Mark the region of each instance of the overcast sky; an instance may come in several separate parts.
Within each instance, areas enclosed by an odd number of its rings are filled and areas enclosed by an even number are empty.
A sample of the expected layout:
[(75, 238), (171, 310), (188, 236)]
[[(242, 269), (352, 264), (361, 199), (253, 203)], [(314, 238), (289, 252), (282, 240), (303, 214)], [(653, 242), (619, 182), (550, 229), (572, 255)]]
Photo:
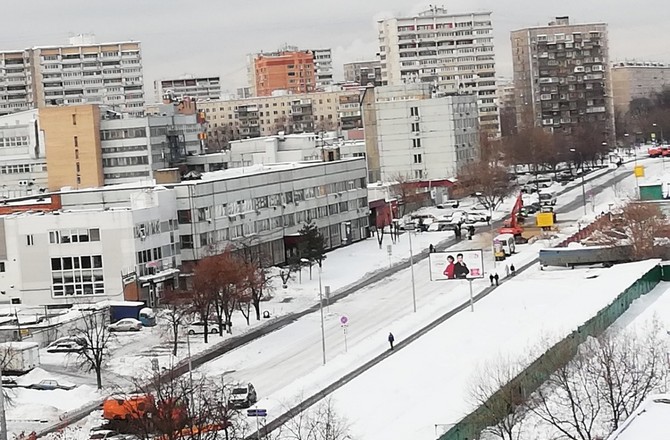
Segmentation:
[[(404, 0), (198, 0), (0, 0), (3, 20), (0, 30), (0, 50), (20, 49), (32, 46), (61, 44), (73, 33), (95, 33), (98, 42), (136, 40), (142, 43), (147, 97), (153, 98), (153, 80), (186, 74), (201, 75), (221, 75), (224, 89), (232, 90), (246, 83), (246, 53), (274, 50), (286, 43), (304, 48), (332, 48), (336, 79), (341, 79), (342, 63), (373, 58), (377, 50), (376, 20), (420, 11), (431, 2)], [(670, 62), (670, 51), (667, 47), (669, 10), (665, 1), (657, 0), (565, 0), (550, 2), (534, 0), (451, 0), (445, 3), (451, 13), (492, 10), (498, 75), (511, 77), (509, 32), (514, 29), (545, 24), (554, 16), (569, 15), (572, 22), (602, 21), (609, 23), (611, 60), (634, 59)]]

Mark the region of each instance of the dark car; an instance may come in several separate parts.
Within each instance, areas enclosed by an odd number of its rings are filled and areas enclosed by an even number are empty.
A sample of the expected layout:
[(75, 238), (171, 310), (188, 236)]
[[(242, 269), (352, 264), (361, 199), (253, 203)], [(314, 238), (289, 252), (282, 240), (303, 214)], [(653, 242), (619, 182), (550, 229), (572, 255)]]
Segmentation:
[(41, 390), (45, 391), (50, 390), (55, 390), (59, 389), (64, 390), (71, 390), (75, 388), (75, 385), (69, 385), (61, 384), (54, 380), (43, 380), (38, 383), (30, 385), (26, 388), (37, 390)]
[(3, 376), (2, 379), (2, 387), (5, 388), (15, 388), (19, 386), (15, 380), (9, 377)]

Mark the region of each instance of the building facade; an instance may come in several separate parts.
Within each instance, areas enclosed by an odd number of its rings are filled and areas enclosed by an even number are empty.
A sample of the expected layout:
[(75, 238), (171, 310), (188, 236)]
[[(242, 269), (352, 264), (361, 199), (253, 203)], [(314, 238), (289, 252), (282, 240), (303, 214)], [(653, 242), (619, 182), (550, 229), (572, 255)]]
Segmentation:
[(517, 133), (517, 127), (516, 102), (514, 85), (513, 81), (499, 78), (497, 89), (498, 103), (500, 115), (500, 128), (501, 136), (507, 136)]
[(315, 72), (315, 87), (317, 91), (323, 90), (334, 83), (333, 78), (332, 51), (329, 47), (326, 49), (315, 49), (311, 50), (313, 57)]
[(256, 55), (253, 61), (254, 65), (254, 76), (255, 82), (254, 87), (256, 96), (270, 96), (274, 91), (284, 90), (290, 93), (307, 93), (315, 91), (315, 67), (313, 54), (309, 51), (284, 51), (276, 53)]
[(229, 158), (228, 167), (232, 168), (244, 166), (316, 160), (338, 160), (342, 158), (365, 157), (365, 142), (361, 140), (344, 141), (338, 138), (332, 133), (305, 133), (301, 134), (280, 135), (254, 138), (230, 142)]
[(102, 186), (151, 179), (155, 170), (167, 167), (187, 165), (189, 161), (200, 157), (204, 151), (204, 126), (199, 122), (197, 114), (179, 114), (172, 105), (162, 106), (163, 110), (154, 116), (133, 117), (93, 104), (50, 107), (0, 116), (0, 158), (4, 159), (0, 167), (0, 197), (18, 197), (46, 191), (57, 191), (64, 187), (77, 188), (94, 188)]
[(34, 108), (91, 103), (113, 106), (119, 111), (134, 116), (143, 116), (144, 101), (141, 47), (139, 42), (125, 42), (96, 44), (92, 36), (81, 35), (70, 39), (70, 44), (61, 46), (44, 46), (16, 51), (0, 52), (0, 115)]
[(186, 98), (190, 98), (196, 101), (217, 100), (221, 98), (221, 88), (220, 77), (216, 76), (208, 77), (194, 77), (190, 76), (176, 79), (164, 79), (154, 81), (154, 89), (156, 102), (162, 102), (166, 94), (177, 100)]
[(359, 103), (360, 91), (357, 89), (299, 94), (282, 94), (274, 96), (204, 102), (198, 106), (204, 111), (208, 122), (208, 142), (216, 144), (223, 135), (234, 138), (249, 138), (273, 135), (283, 130), (286, 134), (294, 133), (348, 129), (362, 126), (362, 122)]
[(431, 7), (430, 9), (412, 17), (391, 18), (378, 22), (379, 43), (382, 85), (398, 85), (414, 82), (424, 82), (436, 85), (436, 94), (451, 94), (459, 92), (474, 93), (478, 98), (479, 125), (482, 129), (494, 134), (499, 133), (499, 117), (496, 94), (496, 73), (491, 12), (449, 14), (445, 8)]
[(516, 101), (516, 111), (521, 125), (535, 124), (549, 130), (569, 132), (577, 125), (587, 123), (601, 124), (612, 137), (614, 127), (611, 80), (609, 66), (607, 25), (603, 23), (570, 24), (568, 17), (558, 17), (547, 26), (533, 27), (512, 31), (511, 35)]
[(39, 306), (97, 302), (103, 300), (147, 300), (150, 304), (166, 284), (173, 285), (181, 262), (177, 230), (175, 191), (162, 189), (144, 189), (106, 194), (108, 202), (97, 192), (71, 192), (52, 197), (60, 199), (61, 206), (54, 206), (55, 210), (43, 212), (22, 212), (0, 216), (0, 290), (12, 303)]
[(625, 113), (629, 110), (631, 101), (638, 99), (650, 98), (653, 94), (658, 93), (670, 87), (670, 65), (662, 63), (650, 62), (620, 62), (612, 64), (611, 71), (614, 110), (618, 112)]
[(378, 86), (382, 85), (381, 63), (378, 59), (371, 61), (362, 61), (347, 63), (343, 65), (344, 73), (344, 78), (345, 82), (353, 82), (365, 87), (369, 85)]
[(397, 86), (368, 87), (362, 101), (367, 156), (370, 182), (387, 182), (402, 179), (409, 181), (434, 181), (456, 177), (459, 169), (469, 162), (476, 160), (479, 155), (478, 98), (475, 94), (434, 97), (433, 85), (422, 83)]
[(282, 263), (297, 244), (298, 232), (306, 222), (314, 221), (325, 239), (327, 248), (332, 249), (367, 237), (368, 221), (366, 165), (362, 157), (329, 162), (317, 161), (271, 165), (259, 165), (204, 174), (201, 179), (166, 185), (176, 190), (182, 261), (186, 263), (196, 261), (231, 244), (244, 243), (250, 247), (257, 247), (272, 264)]

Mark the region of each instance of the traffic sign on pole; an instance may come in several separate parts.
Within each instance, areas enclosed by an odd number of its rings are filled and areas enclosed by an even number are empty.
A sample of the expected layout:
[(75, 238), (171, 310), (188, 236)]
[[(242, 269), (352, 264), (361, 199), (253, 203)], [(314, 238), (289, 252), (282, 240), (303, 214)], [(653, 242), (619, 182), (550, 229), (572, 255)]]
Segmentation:
[(343, 315), (343, 316), (340, 317), (340, 320), (341, 326), (347, 326), (348, 324), (348, 317)]
[(248, 409), (247, 412), (247, 416), (250, 417), (267, 417), (267, 410), (265, 409)]

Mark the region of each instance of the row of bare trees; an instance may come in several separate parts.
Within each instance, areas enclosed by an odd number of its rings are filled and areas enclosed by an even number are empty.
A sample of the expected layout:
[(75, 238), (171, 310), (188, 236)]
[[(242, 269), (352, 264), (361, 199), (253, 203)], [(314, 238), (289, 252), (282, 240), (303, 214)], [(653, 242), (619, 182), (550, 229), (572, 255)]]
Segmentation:
[[(490, 437), (506, 440), (520, 440), (537, 438), (532, 435), (542, 432), (544, 438), (558, 438), (574, 440), (595, 440), (605, 438), (619, 426), (651, 394), (665, 392), (670, 378), (670, 366), (667, 355), (668, 345), (667, 336), (659, 321), (653, 320), (640, 331), (608, 332), (597, 338), (590, 338), (578, 348), (576, 354), (567, 347), (554, 353), (535, 373), (548, 379), (534, 392), (528, 396), (516, 380), (523, 367), (519, 362), (499, 360), (482, 369), (473, 378), (470, 390), (471, 402), (481, 408), (477, 422)], [(494, 393), (497, 399), (489, 399)]]
[(670, 87), (666, 87), (661, 92), (653, 93), (648, 97), (635, 99), (630, 102), (629, 110), (625, 112), (618, 112), (615, 116), (616, 123), (617, 137), (620, 141), (627, 142), (636, 142), (651, 141), (651, 133), (655, 134), (656, 140), (661, 140), (662, 135), (666, 137), (670, 136)]

